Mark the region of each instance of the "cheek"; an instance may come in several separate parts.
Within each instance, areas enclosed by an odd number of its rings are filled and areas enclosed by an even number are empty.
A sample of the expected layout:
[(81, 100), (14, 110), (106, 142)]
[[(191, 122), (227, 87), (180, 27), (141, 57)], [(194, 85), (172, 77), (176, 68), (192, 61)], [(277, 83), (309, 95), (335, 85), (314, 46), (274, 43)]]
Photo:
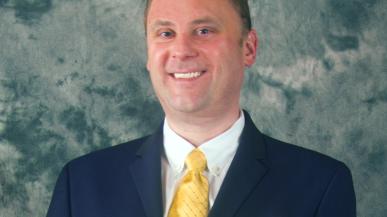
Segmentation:
[(210, 43), (206, 43), (205, 45), (200, 46), (200, 51), (201, 55), (205, 60), (208, 63), (214, 67), (218, 67), (223, 64), (224, 58), (225, 53), (227, 53), (227, 47), (225, 46), (226, 44), (220, 41), (214, 41)]
[(168, 55), (167, 49), (165, 47), (161, 46), (150, 46), (148, 50), (148, 63), (147, 61), (148, 69), (151, 70), (155, 70), (157, 71), (161, 69), (160, 67), (164, 65), (165, 65), (166, 60)]
[(239, 58), (241, 57), (243, 53), (242, 48), (239, 43), (240, 42), (232, 38), (222, 38), (222, 39), (208, 45), (208, 52), (209, 52), (215, 57), (221, 60), (218, 61), (230, 62), (229, 61), (230, 59), (235, 61), (237, 56)]
[(166, 78), (165, 67), (168, 55), (167, 49), (165, 47), (152, 45), (148, 47), (148, 52), (147, 67), (150, 74), (150, 77), (153, 85), (155, 89), (159, 90), (158, 92), (163, 89), (163, 86)]

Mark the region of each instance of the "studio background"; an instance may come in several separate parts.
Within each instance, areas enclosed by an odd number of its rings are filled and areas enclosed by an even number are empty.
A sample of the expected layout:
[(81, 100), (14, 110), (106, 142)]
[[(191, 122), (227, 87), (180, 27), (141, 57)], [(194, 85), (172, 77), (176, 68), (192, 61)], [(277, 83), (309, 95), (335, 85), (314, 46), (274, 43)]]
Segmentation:
[[(0, 0), (0, 217), (44, 217), (58, 173), (67, 161), (94, 150), (110, 146), (148, 134), (155, 130), (164, 116), (153, 92), (145, 66), (146, 58), (143, 25), (143, 1), (127, 0)], [(242, 99), (243, 107), (249, 111), (260, 130), (275, 138), (327, 154), (346, 163), (352, 171), (357, 199), (359, 217), (387, 217), (387, 175), (387, 128), (387, 29), (387, 0), (258, 0), (250, 2), (254, 25), (260, 39), (259, 54), (255, 65), (247, 70)]]

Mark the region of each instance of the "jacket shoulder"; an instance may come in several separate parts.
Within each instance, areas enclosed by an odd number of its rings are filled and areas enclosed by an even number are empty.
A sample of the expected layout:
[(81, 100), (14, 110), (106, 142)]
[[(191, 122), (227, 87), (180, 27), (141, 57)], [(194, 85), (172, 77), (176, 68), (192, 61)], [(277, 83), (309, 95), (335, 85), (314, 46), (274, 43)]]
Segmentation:
[(139, 138), (123, 143), (109, 147), (94, 151), (76, 158), (66, 164), (70, 167), (97, 166), (104, 165), (108, 165), (116, 161), (125, 159), (125, 161), (129, 161), (133, 160), (138, 150), (141, 146), (146, 140), (150, 136), (146, 136)]
[(268, 157), (270, 164), (284, 168), (289, 168), (301, 171), (302, 170), (307, 170), (310, 174), (317, 173), (334, 173), (336, 170), (341, 168), (348, 169), (346, 165), (342, 162), (327, 155), (299, 146), (284, 142), (265, 135), (262, 136), (266, 144), (267, 152)]

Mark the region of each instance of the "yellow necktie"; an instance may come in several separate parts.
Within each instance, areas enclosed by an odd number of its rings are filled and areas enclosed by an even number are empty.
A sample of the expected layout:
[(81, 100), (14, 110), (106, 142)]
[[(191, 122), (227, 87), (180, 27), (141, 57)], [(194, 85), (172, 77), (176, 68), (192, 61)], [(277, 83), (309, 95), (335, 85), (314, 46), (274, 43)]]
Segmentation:
[(178, 187), (176, 192), (171, 206), (169, 212), (168, 217), (207, 217), (208, 213), (208, 180), (203, 174), (207, 164), (205, 156), (199, 149), (194, 149), (187, 157), (185, 161), (186, 166), (188, 171), (181, 181)]

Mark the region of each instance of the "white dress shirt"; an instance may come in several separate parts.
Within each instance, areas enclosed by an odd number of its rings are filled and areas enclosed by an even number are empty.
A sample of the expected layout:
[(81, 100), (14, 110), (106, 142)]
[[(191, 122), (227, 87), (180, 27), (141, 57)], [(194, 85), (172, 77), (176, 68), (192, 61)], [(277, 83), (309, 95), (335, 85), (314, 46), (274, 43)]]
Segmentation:
[[(207, 167), (204, 175), (208, 178), (209, 184), (209, 208), (211, 208), (218, 193), (221, 185), (230, 165), (239, 144), (239, 138), (244, 127), (245, 121), (243, 113), (241, 110), (239, 119), (226, 131), (212, 139), (200, 145), (199, 148), (205, 155), (207, 160)], [(167, 217), (175, 192), (181, 178), (185, 175), (186, 171), (184, 163), (186, 157), (195, 147), (186, 140), (173, 131), (169, 126), (167, 120), (165, 119), (163, 128), (164, 140), (164, 155), (162, 158), (162, 175), (163, 197), (164, 217)]]

